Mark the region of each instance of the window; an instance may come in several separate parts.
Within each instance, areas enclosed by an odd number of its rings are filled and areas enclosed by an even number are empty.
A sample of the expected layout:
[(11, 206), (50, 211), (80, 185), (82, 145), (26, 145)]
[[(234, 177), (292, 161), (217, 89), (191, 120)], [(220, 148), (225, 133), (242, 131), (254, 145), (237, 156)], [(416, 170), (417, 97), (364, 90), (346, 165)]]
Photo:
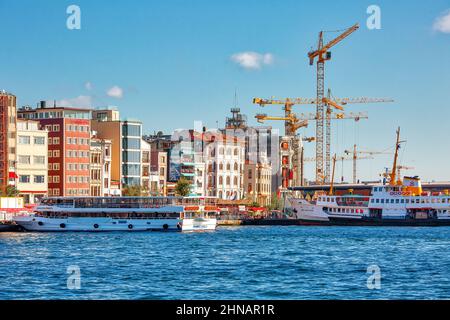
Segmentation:
[(227, 171), (231, 170), (231, 166), (228, 162), (227, 164), (226, 166), (226, 170), (229, 170)]
[(235, 148), (234, 150), (234, 154), (236, 157), (239, 153), (239, 152), (238, 148)]
[(30, 136), (19, 136), (19, 144), (30, 144)]
[(231, 181), (230, 177), (228, 175), (226, 178), (226, 185), (229, 186)]
[(35, 175), (34, 178), (34, 182), (37, 183), (45, 183), (45, 176), (43, 175)]
[(22, 164), (29, 164), (31, 163), (30, 158), (30, 156), (19, 155), (19, 163)]
[(59, 157), (60, 155), (60, 151), (58, 150), (53, 150), (53, 157)]
[(40, 145), (44, 145), (45, 143), (45, 137), (34, 137), (34, 144)]
[(58, 125), (53, 125), (53, 131), (55, 132), (59, 132), (60, 128), (60, 126)]
[(45, 164), (45, 156), (34, 156), (33, 159), (34, 164)]
[(53, 166), (53, 170), (59, 170), (60, 168), (59, 163), (54, 163)]
[(55, 145), (59, 145), (60, 141), (60, 138), (58, 137), (54, 137), (53, 140), (53, 144)]
[(234, 170), (237, 171), (238, 171), (238, 165), (236, 161), (234, 164)]
[(30, 181), (30, 175), (20, 175), (19, 178), (19, 182), (22, 183), (29, 183)]

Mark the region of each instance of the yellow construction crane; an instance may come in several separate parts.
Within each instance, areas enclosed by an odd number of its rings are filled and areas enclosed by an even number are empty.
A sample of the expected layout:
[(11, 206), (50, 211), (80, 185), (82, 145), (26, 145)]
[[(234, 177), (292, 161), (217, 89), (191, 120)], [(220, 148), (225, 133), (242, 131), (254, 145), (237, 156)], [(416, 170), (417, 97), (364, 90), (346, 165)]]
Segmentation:
[(289, 136), (295, 136), (298, 129), (302, 127), (307, 127), (308, 123), (308, 121), (306, 120), (302, 120), (298, 119), (296, 115), (290, 112), (287, 116), (283, 117), (269, 116), (266, 114), (257, 114), (255, 117), (259, 123), (264, 123), (265, 120), (285, 121), (285, 134)]
[(357, 160), (361, 158), (357, 155), (361, 154), (366, 154), (371, 156), (381, 154), (392, 154), (388, 152), (374, 151), (360, 151), (356, 149), (356, 144), (354, 144), (353, 150), (346, 150), (343, 152), (347, 155), (352, 155), (353, 165), (353, 183), (356, 184), (357, 182)]
[[(389, 98), (371, 98), (367, 97), (349, 98), (332, 98), (331, 94), (331, 90), (328, 90), (328, 96), (322, 99), (323, 104), (327, 107), (326, 114), (326, 128), (325, 177), (324, 181), (329, 182), (330, 168), (331, 140), (331, 120), (336, 119), (353, 119), (357, 121), (368, 118), (366, 113), (351, 113), (347, 114), (341, 113), (333, 113), (332, 108), (342, 111), (345, 105), (350, 104), (370, 103), (393, 102), (393, 100)], [(263, 107), (267, 105), (284, 105), (285, 117), (271, 120), (285, 120), (285, 127), (286, 135), (295, 135), (295, 131), (301, 127), (306, 127), (306, 125), (302, 125), (298, 127), (295, 126), (295, 121), (312, 120), (319, 122), (323, 122), (323, 118), (317, 113), (313, 115), (311, 113), (307, 115), (303, 114), (299, 116), (293, 115), (292, 110), (293, 105), (317, 104), (317, 99), (307, 98), (301, 98), (272, 99), (254, 98), (253, 103)], [(271, 119), (256, 116), (259, 122)], [(319, 137), (316, 131), (316, 141), (319, 141)], [(317, 143), (316, 145), (316, 152), (317, 150)], [(323, 162), (323, 157), (321, 161)]]
[[(317, 115), (316, 130), (316, 181), (319, 185), (324, 182), (324, 163), (323, 159), (324, 145), (323, 147), (324, 139), (323, 135), (324, 125), (324, 107), (325, 105), (324, 100), (325, 96), (324, 87), (325, 89), (324, 80), (325, 77), (324, 70), (325, 61), (331, 60), (331, 52), (327, 51), (354, 32), (359, 29), (359, 25), (356, 24), (347, 29), (337, 37), (324, 45), (323, 36), (324, 32), (322, 30), (319, 34), (319, 39), (317, 49), (307, 53), (312, 66), (316, 57), (317, 59), (317, 88), (316, 111)], [(327, 162), (327, 168), (329, 165)]]

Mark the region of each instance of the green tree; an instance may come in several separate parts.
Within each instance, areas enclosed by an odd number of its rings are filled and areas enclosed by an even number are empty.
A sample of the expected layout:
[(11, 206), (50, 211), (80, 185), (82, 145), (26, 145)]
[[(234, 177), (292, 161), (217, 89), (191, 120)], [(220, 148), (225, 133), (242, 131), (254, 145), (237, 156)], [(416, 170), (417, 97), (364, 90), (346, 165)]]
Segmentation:
[(142, 194), (142, 187), (138, 185), (125, 185), (123, 188), (122, 192), (123, 196), (141, 196)]
[(189, 181), (182, 177), (183, 178), (180, 178), (176, 184), (175, 189), (175, 191), (176, 195), (184, 197), (188, 196), (190, 192), (191, 188), (191, 184)]
[(19, 194), (19, 190), (14, 186), (7, 186), (5, 190), (1, 193), (2, 196), (7, 197), (17, 197)]
[(275, 192), (272, 196), (271, 203), (269, 207), (270, 210), (282, 210), (282, 203), (281, 198), (280, 200)]

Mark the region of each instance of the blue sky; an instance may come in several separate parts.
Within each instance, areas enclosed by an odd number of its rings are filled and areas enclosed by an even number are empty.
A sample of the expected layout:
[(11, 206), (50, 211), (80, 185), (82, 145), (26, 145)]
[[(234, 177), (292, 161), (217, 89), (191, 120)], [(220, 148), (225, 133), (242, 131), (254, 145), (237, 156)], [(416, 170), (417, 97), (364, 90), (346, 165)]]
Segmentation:
[[(87, 103), (93, 106), (118, 105), (122, 116), (141, 119), (146, 132), (192, 127), (195, 120), (201, 120), (209, 127), (216, 127), (216, 120), (221, 126), (233, 105), (235, 89), (238, 94), (238, 105), (254, 124), (253, 116), (260, 111), (281, 116), (282, 109), (273, 106), (263, 110), (251, 103), (253, 97), (315, 97), (315, 67), (309, 67), (306, 54), (316, 44), (318, 31), (342, 29), (358, 21), (362, 28), (331, 50), (334, 58), (326, 64), (326, 87), (332, 88), (334, 95), (340, 97), (392, 97), (397, 102), (390, 104), (356, 105), (347, 107), (347, 111), (369, 111), (369, 118), (356, 125), (350, 121), (341, 121), (333, 125), (334, 152), (341, 153), (357, 142), (362, 149), (383, 150), (392, 146), (396, 127), (401, 125), (403, 138), (408, 139), (401, 156), (403, 164), (417, 168), (406, 173), (420, 175), (426, 180), (450, 180), (448, 161), (450, 157), (450, 144), (447, 133), (450, 114), (450, 34), (432, 29), (435, 21), (450, 9), (450, 0), (420, 1), (288, 1), (235, 0), (219, 1), (204, 0), (190, 1), (102, 1), (0, 0), (0, 29), (2, 33), (0, 87), (16, 94), (20, 105), (33, 105), (40, 100), (56, 100), (66, 103)], [(360, 179), (376, 179), (384, 167), (391, 164), (391, 157), (381, 156), (374, 160), (359, 161)], [(257, 69), (245, 69), (233, 60), (231, 56), (245, 52), (257, 52), (268, 59)], [(66, 7), (76, 3), (81, 9), (81, 30), (67, 30), (66, 25)], [(366, 29), (367, 7), (372, 4), (380, 5), (382, 30)], [(345, 180), (351, 180), (351, 161), (343, 164)], [(315, 126), (313, 122), (302, 134), (313, 137)], [(314, 112), (314, 106), (296, 107), (299, 112)], [(306, 156), (314, 156), (314, 144), (308, 144)], [(313, 177), (312, 163), (308, 168), (307, 177)], [(270, 123), (277, 128), (282, 128), (282, 123)], [(341, 175), (342, 169), (338, 163), (337, 176)], [(328, 39), (336, 34), (327, 34)]]

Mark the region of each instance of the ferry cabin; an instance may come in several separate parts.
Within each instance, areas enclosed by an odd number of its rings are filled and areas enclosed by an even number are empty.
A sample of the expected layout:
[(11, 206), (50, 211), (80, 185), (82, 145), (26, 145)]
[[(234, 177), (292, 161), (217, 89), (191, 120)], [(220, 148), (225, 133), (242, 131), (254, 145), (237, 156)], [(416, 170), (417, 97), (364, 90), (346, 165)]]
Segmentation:
[[(72, 197), (68, 198), (45, 198), (35, 209), (35, 214), (31, 216), (20, 216), (15, 218), (16, 223), (31, 231), (95, 231), (134, 230), (138, 231), (157, 230), (192, 231), (199, 229), (214, 230), (217, 223), (213, 204), (215, 200), (202, 198), (193, 199), (178, 197)], [(186, 204), (197, 204), (197, 211), (185, 211)], [(208, 211), (204, 212), (205, 207)]]

